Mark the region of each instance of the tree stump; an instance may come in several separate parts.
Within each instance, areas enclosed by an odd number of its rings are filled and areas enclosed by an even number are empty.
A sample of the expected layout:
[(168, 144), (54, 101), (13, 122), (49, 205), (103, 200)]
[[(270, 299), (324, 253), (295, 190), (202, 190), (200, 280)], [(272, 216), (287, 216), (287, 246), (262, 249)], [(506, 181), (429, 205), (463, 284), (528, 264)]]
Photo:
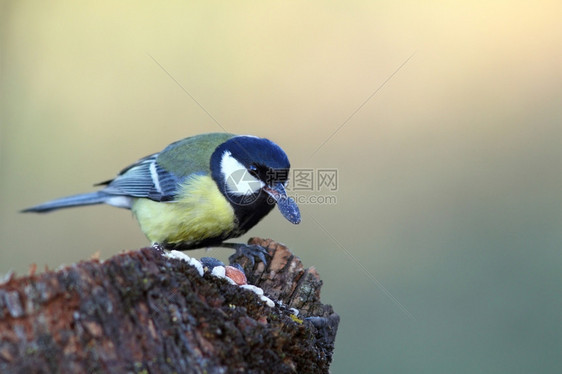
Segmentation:
[(275, 304), (253, 292), (207, 272), (201, 275), (197, 268), (180, 259), (172, 258), (157, 249), (149, 248), (123, 253), (104, 261), (94, 260), (81, 262), (58, 270), (21, 277), (8, 276), (0, 286), (0, 373), (297, 373), (327, 373), (331, 361), (339, 318), (330, 305), (321, 304), (319, 295), (322, 282), (314, 268), (305, 269), (300, 261), (284, 246), (269, 240), (254, 238), (249, 241), (267, 248), (272, 257), (267, 266), (262, 263), (252, 265), (244, 258), (241, 262), (249, 282), (261, 288)]

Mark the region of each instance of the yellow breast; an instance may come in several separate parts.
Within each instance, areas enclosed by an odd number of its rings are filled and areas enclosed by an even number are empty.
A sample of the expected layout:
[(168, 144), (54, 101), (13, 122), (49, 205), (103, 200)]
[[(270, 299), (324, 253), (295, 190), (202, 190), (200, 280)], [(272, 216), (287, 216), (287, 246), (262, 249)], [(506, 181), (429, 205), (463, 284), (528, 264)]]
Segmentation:
[(152, 243), (162, 243), (166, 242), (172, 244), (182, 243), (186, 244), (195, 243), (206, 239), (224, 236), (233, 231), (235, 227), (235, 217), (233, 208), (217, 187), (213, 179), (209, 176), (192, 176), (182, 185), (179, 197), (174, 202), (158, 202), (148, 199), (140, 198), (133, 203), (132, 210), (140, 225), (141, 229)]

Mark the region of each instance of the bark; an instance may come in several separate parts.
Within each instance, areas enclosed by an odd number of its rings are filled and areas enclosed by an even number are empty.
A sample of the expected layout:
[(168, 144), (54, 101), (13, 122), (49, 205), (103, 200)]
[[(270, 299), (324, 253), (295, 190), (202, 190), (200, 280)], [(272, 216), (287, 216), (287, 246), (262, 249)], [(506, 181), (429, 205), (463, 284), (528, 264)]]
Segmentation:
[(329, 305), (320, 303), (321, 280), (313, 268), (305, 269), (300, 261), (284, 246), (273, 241), (254, 238), (250, 243), (265, 246), (273, 257), (268, 265), (243, 263), (249, 283), (259, 286), (276, 304), (270, 307), (255, 293), (205, 272), (202, 277), (196, 268), (181, 260), (164, 256), (162, 252), (153, 248), (123, 253), (104, 261), (93, 260), (81, 262), (58, 270), (16, 278), (10, 275), (0, 286), (0, 373), (320, 373), (327, 373), (331, 361), (339, 318)]

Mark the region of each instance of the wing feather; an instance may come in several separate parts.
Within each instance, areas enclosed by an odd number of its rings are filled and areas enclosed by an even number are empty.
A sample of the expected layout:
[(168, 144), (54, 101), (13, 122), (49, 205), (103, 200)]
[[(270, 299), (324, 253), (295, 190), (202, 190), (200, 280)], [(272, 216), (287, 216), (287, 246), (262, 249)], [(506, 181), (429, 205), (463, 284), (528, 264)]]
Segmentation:
[[(210, 133), (189, 137), (173, 143), (166, 147), (162, 152), (150, 155), (123, 169), (115, 179), (106, 181), (98, 185), (107, 185), (102, 191), (111, 195), (149, 198), (156, 201), (174, 201), (179, 192), (179, 187), (189, 178), (194, 175), (210, 174), (210, 163), (211, 155), (220, 144), (234, 136), (233, 134), (217, 133)], [(167, 171), (174, 169), (174, 173)]]
[(154, 154), (140, 160), (136, 163), (124, 169), (115, 179), (108, 181), (107, 186), (102, 190), (106, 193), (114, 195), (122, 195), (148, 198), (157, 201), (169, 201), (174, 200), (179, 184), (183, 181), (161, 167), (156, 161), (158, 154)]

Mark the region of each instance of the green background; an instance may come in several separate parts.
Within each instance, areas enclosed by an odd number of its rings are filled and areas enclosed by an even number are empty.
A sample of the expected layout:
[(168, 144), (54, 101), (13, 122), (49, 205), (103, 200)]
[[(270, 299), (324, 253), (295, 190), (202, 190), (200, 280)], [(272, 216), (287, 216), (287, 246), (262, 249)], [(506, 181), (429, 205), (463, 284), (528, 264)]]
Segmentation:
[[(270, 237), (287, 244), (309, 266), (316, 266), (324, 281), (322, 300), (333, 305), (342, 318), (332, 368), (333, 373), (558, 373), (562, 371), (562, 38), (561, 1), (306, 2), (130, 1), (124, 2), (4, 1), (0, 6), (1, 77), (0, 178), (0, 273), (27, 274), (30, 263), (52, 268), (82, 260), (99, 251), (103, 258), (148, 244), (128, 211), (103, 206), (62, 211), (47, 215), (18, 214), (18, 210), (57, 197), (92, 190), (91, 184), (113, 177), (122, 167), (183, 137), (205, 132), (224, 131), (268, 137), (284, 147), (295, 169), (338, 169), (338, 191), (311, 191), (303, 195), (336, 195), (337, 204), (301, 204), (303, 223), (293, 227), (276, 210), (246, 236)], [(225, 259), (229, 251), (219, 248), (210, 254)]]

